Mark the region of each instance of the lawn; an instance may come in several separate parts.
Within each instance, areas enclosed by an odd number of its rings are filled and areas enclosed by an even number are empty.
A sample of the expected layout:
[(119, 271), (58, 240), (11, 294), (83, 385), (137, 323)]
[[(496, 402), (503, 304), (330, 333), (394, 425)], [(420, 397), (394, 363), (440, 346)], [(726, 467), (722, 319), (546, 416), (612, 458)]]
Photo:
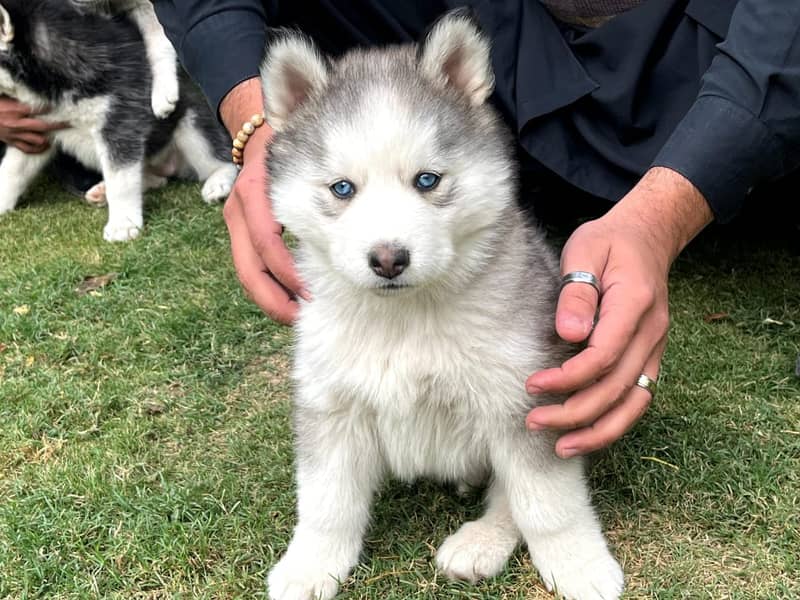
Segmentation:
[[(194, 185), (175, 185), (148, 196), (145, 235), (123, 246), (104, 243), (100, 236), (106, 213), (69, 198), (49, 182), (41, 182), (17, 211), (0, 219), (0, 598), (264, 598), (264, 575), (287, 545), (295, 518), (287, 374), (292, 331), (269, 322), (241, 293), (233, 272), (220, 208), (204, 206)], [(719, 231), (704, 235), (674, 267), (671, 290), (673, 326), (657, 401), (635, 431), (592, 462), (591, 478), (602, 522), (627, 575), (627, 598), (799, 598), (800, 590), (800, 379), (794, 373), (800, 345), (800, 259), (789, 235), (743, 237)], [(379, 600), (421, 598), (519, 599), (548, 597), (523, 551), (517, 551), (504, 575), (476, 586), (446, 582), (433, 568), (432, 551), (461, 521), (480, 512), (480, 498), (458, 498), (451, 490), (427, 483), (409, 486), (389, 482), (380, 493), (362, 562), (344, 586), (341, 598)]]

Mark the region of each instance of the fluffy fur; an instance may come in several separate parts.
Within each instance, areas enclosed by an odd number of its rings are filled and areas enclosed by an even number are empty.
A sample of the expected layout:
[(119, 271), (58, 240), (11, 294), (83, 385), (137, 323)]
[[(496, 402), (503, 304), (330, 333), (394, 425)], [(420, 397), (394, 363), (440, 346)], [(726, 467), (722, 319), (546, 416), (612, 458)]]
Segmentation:
[(524, 379), (534, 370), (557, 365), (574, 350), (556, 339), (552, 326), (558, 287), (558, 267), (555, 255), (517, 207), (512, 144), (494, 110), (486, 102), (493, 85), (488, 43), (468, 15), (457, 11), (441, 20), (419, 46), (354, 51), (334, 61), (321, 56), (311, 41), (291, 32), (276, 38), (262, 68), (268, 118), (278, 131), (270, 147), (271, 193), (277, 218), (299, 238), (298, 267), (314, 299), (300, 307), (294, 370), (298, 524), (285, 555), (268, 574), (269, 596), (274, 600), (330, 599), (358, 561), (374, 492), (387, 474), (407, 481), (424, 476), (455, 483), (488, 481), (486, 513), (446, 538), (436, 554), (436, 566), (450, 578), (473, 581), (498, 574), (521, 539), (547, 587), (572, 600), (614, 600), (624, 588), (621, 569), (609, 551), (590, 502), (580, 459), (561, 460), (554, 455), (554, 434), (527, 432), (524, 418), (535, 402), (524, 390)]
[(12, 210), (34, 177), (45, 167), (56, 147), (76, 157), (80, 162), (101, 172), (110, 216), (102, 234), (107, 241), (126, 241), (138, 236), (143, 225), (142, 198), (144, 187), (163, 184), (168, 176), (197, 177), (204, 182), (202, 197), (209, 202), (226, 197), (236, 177), (236, 168), (226, 159), (228, 140), (201, 97), (190, 85), (183, 85), (181, 98), (167, 119), (156, 119), (151, 107), (151, 73), (142, 36), (134, 23), (125, 16), (83, 12), (63, 0), (3, 0), (0, 4), (0, 92), (21, 101), (44, 113), (41, 118), (70, 126), (51, 134), (53, 149), (38, 155), (28, 155), (10, 146), (0, 164), (0, 214)]

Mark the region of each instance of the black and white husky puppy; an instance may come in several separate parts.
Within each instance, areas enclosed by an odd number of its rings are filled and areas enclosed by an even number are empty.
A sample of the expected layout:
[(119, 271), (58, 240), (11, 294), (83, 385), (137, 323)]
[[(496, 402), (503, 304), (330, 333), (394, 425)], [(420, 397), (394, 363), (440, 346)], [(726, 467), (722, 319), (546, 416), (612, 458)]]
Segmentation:
[(73, 3), (60, 0), (1, 0), (0, 5), (0, 92), (42, 111), (44, 120), (68, 124), (67, 128), (52, 133), (53, 150), (31, 156), (9, 146), (0, 166), (0, 214), (12, 210), (35, 176), (40, 173), (58, 147), (84, 164), (102, 172), (110, 215), (103, 233), (107, 241), (126, 241), (139, 236), (143, 225), (142, 196), (144, 188), (164, 184), (166, 176), (197, 177), (204, 182), (201, 195), (208, 202), (226, 198), (238, 171), (225, 159), (229, 141), (202, 98), (190, 85), (181, 85), (181, 97), (168, 119), (157, 119), (151, 108), (152, 75), (139, 27), (126, 15), (108, 15), (78, 10)]
[(487, 100), (493, 88), (489, 42), (465, 12), (444, 16), (420, 45), (354, 50), (337, 59), (324, 58), (309, 40), (292, 32), (274, 38), (262, 70), (267, 118), (277, 132), (270, 146), (271, 193), (275, 215), (298, 239), (298, 268), (314, 300), (302, 303), (297, 325), (294, 372), (298, 523), (286, 553), (268, 575), (271, 600), (330, 600), (359, 559), (373, 495), (386, 474), (407, 480), (423, 477), (472, 483), (491, 472), (485, 515), (460, 527), (437, 549), (436, 565), (449, 578), (474, 581), (500, 573), (517, 544), (523, 539), (546, 586), (567, 600), (616, 600), (623, 589), (623, 572), (609, 551), (590, 499), (579, 458), (563, 460), (554, 455), (554, 433), (526, 431), (525, 416), (535, 403), (546, 401), (526, 394), (524, 382), (530, 372), (560, 364), (573, 350), (557, 339), (552, 326), (559, 286), (557, 257), (517, 207), (515, 170), (509, 136)]
[(151, 103), (154, 114), (163, 119), (173, 112), (179, 100), (179, 84), (177, 66), (177, 57), (174, 49), (166, 37), (160, 24), (157, 20), (151, 0), (71, 0), (79, 9), (102, 14), (126, 14), (138, 27), (142, 36), (150, 64), (152, 79)]

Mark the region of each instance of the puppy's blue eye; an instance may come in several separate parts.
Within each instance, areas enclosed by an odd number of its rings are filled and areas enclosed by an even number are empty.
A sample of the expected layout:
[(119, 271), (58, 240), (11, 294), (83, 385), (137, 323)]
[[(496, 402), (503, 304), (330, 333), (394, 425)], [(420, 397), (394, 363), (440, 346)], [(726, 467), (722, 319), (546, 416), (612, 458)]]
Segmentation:
[(432, 172), (422, 172), (417, 175), (415, 182), (415, 187), (421, 191), (429, 191), (434, 189), (438, 184), (442, 176)]
[(332, 184), (329, 188), (335, 196), (341, 199), (350, 199), (355, 193), (355, 187), (353, 183), (345, 179), (342, 179)]

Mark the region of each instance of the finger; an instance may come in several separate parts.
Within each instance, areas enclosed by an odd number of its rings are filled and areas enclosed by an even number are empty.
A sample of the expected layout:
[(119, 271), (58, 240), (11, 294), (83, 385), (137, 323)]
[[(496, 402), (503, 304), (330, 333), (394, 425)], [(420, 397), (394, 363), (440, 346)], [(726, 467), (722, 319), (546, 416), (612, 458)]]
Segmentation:
[(14, 125), (14, 129), (18, 132), (26, 132), (45, 133), (66, 128), (69, 124), (58, 122), (49, 122), (38, 119), (22, 118), (17, 121)]
[[(560, 438), (556, 445), (556, 454), (563, 458), (584, 454), (606, 447), (621, 437), (634, 426), (647, 410), (653, 399), (651, 392), (638, 386), (633, 386), (622, 402), (604, 415), (589, 427), (568, 433)], [(659, 348), (649, 360), (643, 371), (653, 379), (657, 379), (659, 371), (660, 357), (663, 349)]]
[[(239, 192), (239, 198), (243, 214), (243, 220), (247, 225), (249, 237), (256, 252), (274, 277), (291, 292), (308, 300), (310, 296), (295, 269), (293, 257), (286, 246), (282, 236), (283, 228), (275, 219), (269, 202), (266, 197), (267, 184), (258, 178), (243, 182), (242, 189), (251, 190), (255, 193), (243, 194)], [(244, 177), (253, 177), (243, 171)]]
[[(547, 369), (534, 374), (526, 381), (529, 393), (539, 393), (543, 391), (564, 393), (585, 387), (601, 376), (607, 373), (615, 366), (638, 329), (643, 315), (652, 308), (655, 292), (645, 291), (634, 292), (635, 289), (648, 289), (639, 285), (627, 285), (619, 283), (611, 285), (604, 293), (597, 322), (586, 348), (557, 368)], [(663, 325), (664, 331), (668, 325)]]
[(24, 142), (30, 145), (37, 146), (41, 146), (49, 144), (49, 138), (45, 135), (39, 133), (27, 131), (18, 131), (13, 133), (13, 140)]
[(591, 332), (599, 298), (596, 290), (590, 285), (579, 282), (570, 282), (563, 286), (560, 293), (556, 313), (556, 331), (561, 338), (572, 343), (580, 342), (586, 339)]
[(31, 107), (20, 102), (3, 96), (0, 100), (0, 113), (6, 118), (10, 118), (17, 119), (30, 116), (33, 112)]
[(529, 429), (536, 430), (548, 428), (570, 430), (590, 425), (603, 415), (628, 394), (645, 367), (655, 357), (659, 363), (664, 351), (666, 339), (666, 332), (659, 331), (646, 325), (634, 338), (624, 353), (616, 368), (597, 382), (575, 393), (563, 403), (537, 407), (529, 413), (526, 422)]
[[(575, 343), (585, 340), (591, 332), (598, 305), (599, 295), (592, 285), (580, 282), (572, 282), (563, 286), (560, 292), (556, 313), (556, 331), (561, 338), (567, 341)], [(568, 243), (562, 252), (561, 267), (562, 275), (576, 271), (585, 271), (593, 274), (602, 281), (602, 275), (608, 258), (607, 254), (602, 256), (593, 255), (591, 246), (584, 243), (578, 243)]]
[(19, 150), (26, 154), (39, 154), (45, 151), (49, 148), (49, 144), (47, 140), (43, 143), (30, 143), (26, 141), (22, 140), (17, 140), (12, 142), (12, 145)]
[(239, 208), (238, 203), (234, 198), (228, 201), (235, 203), (235, 208), (229, 208), (227, 212), (233, 215), (226, 219), (231, 241), (231, 249), (237, 274), (246, 291), (257, 305), (274, 320), (290, 325), (296, 318), (299, 307), (286, 290), (266, 272), (262, 261), (250, 243), (246, 224), (236, 212)]

